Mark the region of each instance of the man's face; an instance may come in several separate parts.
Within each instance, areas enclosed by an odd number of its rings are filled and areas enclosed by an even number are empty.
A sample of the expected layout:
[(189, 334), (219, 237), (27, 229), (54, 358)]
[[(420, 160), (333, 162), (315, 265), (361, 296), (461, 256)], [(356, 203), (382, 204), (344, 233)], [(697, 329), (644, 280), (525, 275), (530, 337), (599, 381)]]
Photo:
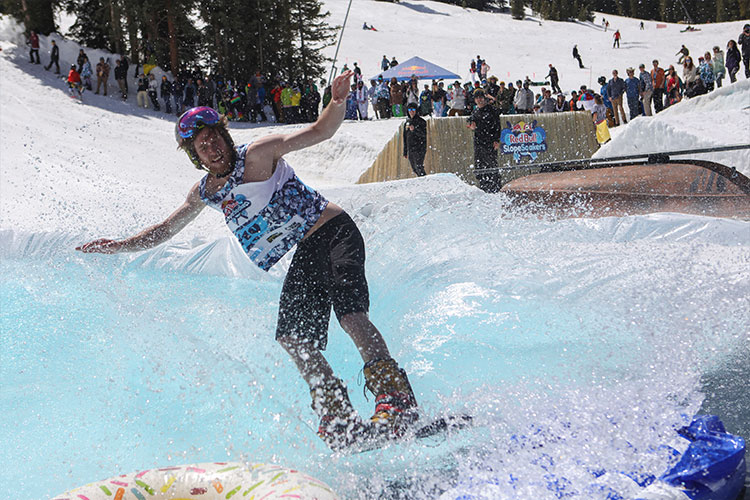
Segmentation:
[(477, 95), (476, 97), (475, 95), (475, 101), (476, 105), (480, 108), (484, 107), (486, 103), (486, 99), (484, 95)]
[(613, 78), (617, 78), (618, 77), (618, 73), (616, 70), (612, 72), (612, 74)]
[(224, 173), (228, 168), (231, 157), (228, 146), (226, 142), (216, 129), (209, 127), (205, 127), (197, 133), (194, 145), (196, 153), (204, 166), (214, 173)]

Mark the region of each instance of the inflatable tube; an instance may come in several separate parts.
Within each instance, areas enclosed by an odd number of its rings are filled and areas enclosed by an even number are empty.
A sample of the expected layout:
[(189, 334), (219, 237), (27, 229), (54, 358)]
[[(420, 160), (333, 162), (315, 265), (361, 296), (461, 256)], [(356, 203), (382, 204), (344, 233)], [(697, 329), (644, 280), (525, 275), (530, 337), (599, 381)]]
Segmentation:
[(157, 468), (114, 477), (76, 488), (57, 496), (52, 500), (158, 500), (162, 499), (179, 500), (241, 500), (270, 500), (274, 499), (321, 500), (338, 500), (337, 495), (325, 483), (298, 471), (270, 464), (247, 464), (236, 462), (208, 463)]

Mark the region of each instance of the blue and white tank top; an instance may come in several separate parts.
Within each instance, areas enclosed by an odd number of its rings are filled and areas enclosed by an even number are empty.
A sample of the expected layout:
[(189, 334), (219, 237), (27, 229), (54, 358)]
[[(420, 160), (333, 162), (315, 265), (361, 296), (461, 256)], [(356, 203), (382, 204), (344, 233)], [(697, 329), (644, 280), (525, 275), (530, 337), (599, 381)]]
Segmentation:
[(304, 237), (318, 220), (328, 204), (327, 200), (319, 193), (301, 182), (290, 165), (281, 157), (277, 162), (275, 171), (267, 181), (242, 183), (245, 167), (245, 154), (249, 144), (236, 146), (236, 159), (235, 166), (226, 183), (217, 193), (207, 196), (205, 190), (207, 175), (200, 181), (200, 196), (207, 205), (222, 212), (227, 225), (234, 234), (251, 260), (262, 269), (267, 271)]

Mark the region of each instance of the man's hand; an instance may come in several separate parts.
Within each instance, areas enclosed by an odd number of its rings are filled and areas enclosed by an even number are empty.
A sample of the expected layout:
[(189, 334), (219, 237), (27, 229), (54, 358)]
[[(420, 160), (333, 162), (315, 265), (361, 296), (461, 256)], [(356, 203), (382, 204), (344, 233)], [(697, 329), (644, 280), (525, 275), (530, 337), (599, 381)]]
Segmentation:
[(350, 92), (350, 79), (353, 74), (353, 71), (349, 70), (334, 79), (331, 86), (332, 100), (336, 104), (343, 104)]
[(75, 248), (77, 250), (86, 253), (94, 253), (113, 254), (119, 252), (122, 246), (122, 243), (114, 240), (104, 239), (98, 239)]

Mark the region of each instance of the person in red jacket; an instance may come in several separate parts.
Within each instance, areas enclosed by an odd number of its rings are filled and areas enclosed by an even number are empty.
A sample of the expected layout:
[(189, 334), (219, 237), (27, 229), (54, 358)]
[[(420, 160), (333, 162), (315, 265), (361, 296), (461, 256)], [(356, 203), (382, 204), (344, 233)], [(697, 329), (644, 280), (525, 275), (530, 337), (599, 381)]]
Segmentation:
[(39, 43), (39, 38), (36, 32), (32, 30), (29, 36), (29, 43), (31, 47), (30, 52), (30, 63), (40, 64), (39, 51), (40, 46)]
[(83, 91), (83, 87), (81, 83), (81, 79), (80, 75), (76, 70), (76, 66), (72, 65), (68, 75), (67, 82), (69, 87), (71, 99), (76, 97), (76, 91), (79, 98), (82, 98)]

